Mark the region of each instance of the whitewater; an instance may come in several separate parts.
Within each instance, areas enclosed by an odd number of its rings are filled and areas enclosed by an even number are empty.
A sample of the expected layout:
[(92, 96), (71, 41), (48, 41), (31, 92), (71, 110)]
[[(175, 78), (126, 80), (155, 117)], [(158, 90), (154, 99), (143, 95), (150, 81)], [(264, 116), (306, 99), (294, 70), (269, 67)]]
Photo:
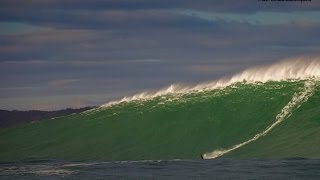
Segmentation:
[(319, 80), (320, 76), (320, 57), (301, 57), (297, 58), (290, 58), (279, 61), (270, 65), (263, 65), (247, 69), (230, 77), (224, 77), (218, 80), (206, 83), (199, 84), (194, 86), (185, 86), (177, 84), (173, 84), (165, 88), (158, 91), (147, 91), (130, 96), (126, 96), (120, 100), (114, 101), (109, 102), (100, 106), (100, 108), (108, 107), (117, 104), (124, 102), (128, 102), (136, 100), (145, 100), (172, 93), (179, 94), (183, 94), (193, 92), (201, 92), (220, 88), (224, 88), (238, 82), (255, 83), (264, 83), (270, 81), (299, 80), (303, 80), (312, 79)]

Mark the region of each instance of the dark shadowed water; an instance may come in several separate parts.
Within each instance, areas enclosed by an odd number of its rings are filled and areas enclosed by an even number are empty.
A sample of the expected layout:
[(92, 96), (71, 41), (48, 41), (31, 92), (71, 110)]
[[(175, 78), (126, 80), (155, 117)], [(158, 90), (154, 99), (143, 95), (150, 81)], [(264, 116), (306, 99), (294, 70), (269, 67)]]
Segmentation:
[(160, 161), (153, 160), (139, 161), (125, 161), (103, 162), (77, 162), (55, 161), (49, 161), (45, 160), (41, 161), (16, 162), (12, 163), (0, 163), (0, 179), (58, 179), (62, 178), (67, 179), (292, 179), (320, 179), (320, 159), (297, 159), (275, 160), (241, 160), (219, 159), (217, 160), (182, 160)]

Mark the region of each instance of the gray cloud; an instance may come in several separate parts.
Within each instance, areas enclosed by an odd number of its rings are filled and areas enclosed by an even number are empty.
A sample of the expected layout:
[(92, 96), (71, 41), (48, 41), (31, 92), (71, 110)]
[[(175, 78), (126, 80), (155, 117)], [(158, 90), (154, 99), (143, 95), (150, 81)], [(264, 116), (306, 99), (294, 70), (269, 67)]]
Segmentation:
[[(320, 23), (316, 21), (303, 21), (319, 10), (319, 2), (315, 1), (303, 3), (265, 3), (254, 0), (242, 1), (210, 1), (168, 0), (158, 1), (136, 0), (85, 1), (37, 0), (30, 1), (4, 0), (0, 2), (0, 27), (6, 25), (7, 29), (0, 29), (0, 107), (26, 109), (30, 108), (45, 109), (56, 109), (64, 107), (76, 107), (101, 103), (146, 89), (157, 89), (176, 82), (189, 83), (195, 83), (211, 80), (240, 70), (252, 65), (269, 63), (285, 57), (306, 54), (314, 54), (320, 51)], [(271, 22), (279, 23), (254, 23), (252, 19), (260, 18), (268, 13)], [(292, 22), (286, 15), (292, 15), (303, 19)], [(284, 14), (280, 22), (277, 18), (277, 13)], [(188, 13), (181, 13), (182, 9)]]
[(146, 0), (134, 0), (136, 1), (128, 0), (93, 0), (89, 1), (85, 0), (35, 0), (31, 1), (15, 0), (2, 0), (0, 4), (2, 8), (23, 8), (56, 9), (61, 9), (70, 10), (77, 9), (96, 10), (105, 9), (109, 10), (116, 9), (130, 10), (143, 9), (163, 9), (182, 8), (203, 9), (220, 12), (236, 12), (247, 13), (259, 11), (286, 11), (309, 10), (318, 10), (320, 6), (319, 1), (305, 2), (304, 3), (298, 2), (263, 2), (255, 0), (244, 0), (240, 1), (236, 0), (230, 0), (226, 1), (218, 0), (201, 0), (197, 1), (191, 0), (152, 0), (154, 1)]

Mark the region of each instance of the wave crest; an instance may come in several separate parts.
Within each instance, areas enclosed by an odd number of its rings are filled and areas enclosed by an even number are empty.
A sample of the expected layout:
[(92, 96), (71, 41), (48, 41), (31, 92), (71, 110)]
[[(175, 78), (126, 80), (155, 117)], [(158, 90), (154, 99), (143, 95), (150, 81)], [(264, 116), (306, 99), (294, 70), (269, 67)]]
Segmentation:
[(105, 104), (100, 107), (107, 107), (112, 105), (135, 100), (139, 100), (148, 99), (172, 93), (189, 93), (189, 92), (210, 90), (219, 88), (223, 88), (235, 83), (240, 82), (245, 82), (249, 83), (274, 81), (295, 80), (320, 79), (320, 57), (300, 57), (298, 58), (292, 58), (283, 60), (269, 65), (265, 65), (249, 68), (245, 70), (230, 77), (224, 77), (218, 80), (207, 83), (200, 84), (195, 86), (184, 86), (177, 84), (173, 84), (166, 88), (156, 91), (147, 91), (131, 96), (127, 96), (117, 101), (113, 101)]

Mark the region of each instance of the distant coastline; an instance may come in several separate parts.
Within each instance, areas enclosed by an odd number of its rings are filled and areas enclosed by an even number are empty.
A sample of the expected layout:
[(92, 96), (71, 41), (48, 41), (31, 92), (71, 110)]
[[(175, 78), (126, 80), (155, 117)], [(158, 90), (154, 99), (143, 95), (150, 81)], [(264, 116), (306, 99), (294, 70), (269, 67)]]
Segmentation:
[(81, 113), (81, 112), (95, 108), (97, 106), (89, 106), (87, 107), (79, 108), (77, 109), (69, 108), (61, 110), (51, 111), (30, 110), (29, 111), (7, 110), (0, 110), (0, 128), (12, 127), (20, 124), (29, 122), (36, 121), (44, 120), (56, 117), (69, 115), (75, 113)]

